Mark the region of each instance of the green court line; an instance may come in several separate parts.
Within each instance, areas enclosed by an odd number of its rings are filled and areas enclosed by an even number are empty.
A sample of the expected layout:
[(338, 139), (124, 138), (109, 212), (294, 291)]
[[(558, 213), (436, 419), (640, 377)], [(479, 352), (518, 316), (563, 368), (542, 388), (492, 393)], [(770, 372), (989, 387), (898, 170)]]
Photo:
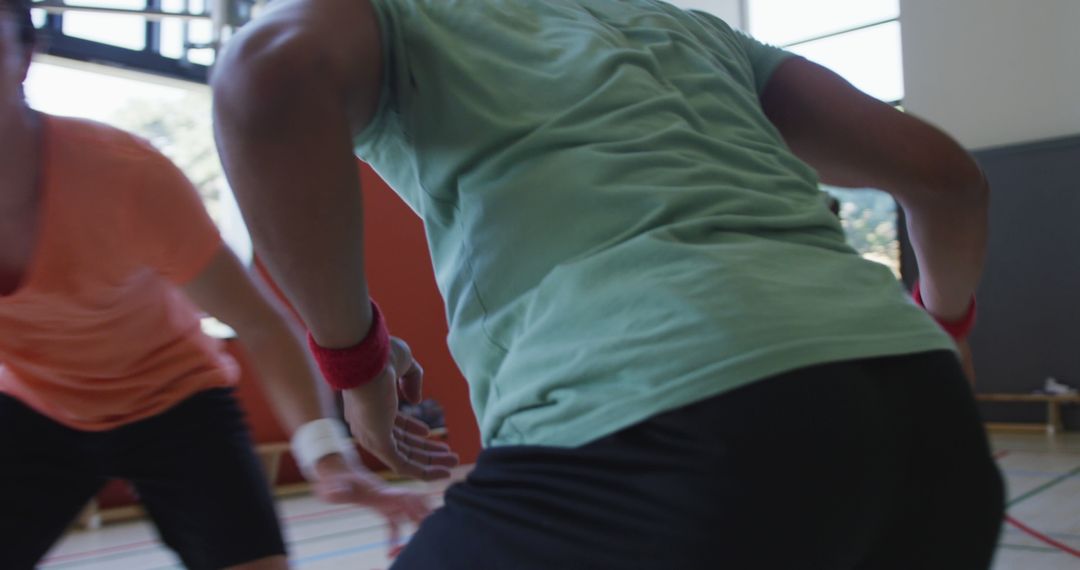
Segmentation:
[(1007, 507), (1012, 507), (1019, 503), (1044, 492), (1062, 482), (1080, 473), (1080, 467), (1076, 467), (1070, 471), (1051, 480), (1019, 496), (1012, 499), (1007, 503)]
[(1002, 544), (998, 546), (1000, 549), (1021, 550), (1026, 551), (1049, 552), (1057, 553), (1061, 551), (1053, 548), (1028, 545), (1020, 545)]

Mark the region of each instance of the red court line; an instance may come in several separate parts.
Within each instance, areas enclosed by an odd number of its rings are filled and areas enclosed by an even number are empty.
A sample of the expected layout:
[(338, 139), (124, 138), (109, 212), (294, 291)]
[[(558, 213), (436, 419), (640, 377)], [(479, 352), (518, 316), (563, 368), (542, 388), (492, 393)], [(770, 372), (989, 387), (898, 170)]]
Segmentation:
[[(67, 554), (52, 556), (43, 559), (41, 563), (52, 563), (87, 557), (95, 557), (101, 555), (112, 554), (156, 544), (160, 541), (155, 539), (142, 541)], [(301, 520), (310, 520), (357, 509), (357, 507), (343, 507), (285, 517), (284, 521), (289, 522)]]
[[(1040, 541), (1075, 557), (1080, 558), (1080, 551), (1037, 531), (1016, 519), (1010, 515), (1006, 514), (1005, 521), (1019, 530)], [(1000, 450), (994, 454), (994, 459), (1000, 459), (1009, 454), (1009, 450)]]
[(159, 542), (155, 539), (120, 545), (73, 553), (52, 556), (44, 558), (40, 563), (49, 563), (58, 562), (85, 557), (91, 557), (100, 555), (116, 553), (156, 544)]
[(1039, 532), (1010, 516), (1006, 514), (1005, 521), (1021, 531), (1042, 542), (1058, 549), (1077, 558), (1080, 558), (1080, 551), (1068, 545), (1047, 536)]
[(309, 513), (294, 515), (282, 518), (282, 521), (287, 522), (315, 519), (334, 514), (350, 511), (357, 510), (358, 507), (352, 506), (347, 507), (342, 507)]
[[(39, 563), (54, 563), (83, 558), (92, 558), (102, 555), (113, 554), (152, 545), (159, 544), (158, 540), (154, 539), (78, 552), (52, 556), (42, 559)], [(281, 520), (291, 522), (305, 520), (313, 520), (327, 516), (360, 509), (361, 507), (353, 505), (285, 517)], [(425, 496), (436, 496), (442, 494), (442, 491), (430, 491), (418, 494)]]

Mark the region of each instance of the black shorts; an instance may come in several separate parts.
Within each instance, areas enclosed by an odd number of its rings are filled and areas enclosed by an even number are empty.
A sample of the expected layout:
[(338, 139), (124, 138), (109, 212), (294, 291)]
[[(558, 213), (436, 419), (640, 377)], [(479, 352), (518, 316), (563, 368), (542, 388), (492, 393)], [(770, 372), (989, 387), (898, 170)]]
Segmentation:
[(483, 451), (470, 477), (446, 491), (445, 505), (425, 521), (392, 568), (396, 570), (664, 569), (690, 568), (854, 570), (913, 569), (972, 570), (989, 568), (1004, 510), (1003, 487), (970, 391), (953, 353), (935, 353), (827, 364), (785, 374), (667, 413), (576, 449), (512, 445)]
[(0, 570), (29, 570), (43, 557), (82, 509), (110, 478), (130, 480), (155, 524), (163, 542), (177, 553), (188, 569), (217, 569), (286, 553), (273, 500), (238, 405), (229, 389), (215, 389), (200, 393), (157, 416), (105, 432), (84, 432), (70, 429), (30, 409), (14, 398), (0, 394)]

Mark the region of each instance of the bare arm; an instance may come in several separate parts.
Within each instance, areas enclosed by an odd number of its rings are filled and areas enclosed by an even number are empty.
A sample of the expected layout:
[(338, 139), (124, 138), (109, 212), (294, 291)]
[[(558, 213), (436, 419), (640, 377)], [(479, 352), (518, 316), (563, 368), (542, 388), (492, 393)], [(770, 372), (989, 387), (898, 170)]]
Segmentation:
[(318, 374), (296, 334), (283, 314), (260, 292), (231, 251), (224, 247), (194, 280), (183, 286), (188, 297), (206, 312), (227, 324), (235, 330), (240, 341), (253, 357), (259, 378), (279, 418), (290, 434), (304, 424), (324, 416), (317, 390)]
[(924, 301), (930, 313), (947, 320), (963, 316), (980, 277), (986, 248), (989, 189), (981, 172), (971, 156), (946, 134), (922, 121), (858, 91), (842, 78), (825, 68), (801, 58), (788, 59), (776, 69), (761, 97), (766, 116), (778, 127), (793, 152), (817, 170), (823, 182), (839, 186), (879, 188), (894, 196), (907, 213), (909, 232), (919, 264)]
[(224, 166), (250, 228), (255, 246), (276, 283), (281, 286), (320, 345), (333, 348), (355, 345), (366, 335), (372, 319), (364, 270), (363, 241), (363, 214), (358, 167), (351, 145), (352, 134), (366, 125), (377, 106), (381, 68), (379, 36), (371, 6), (365, 0), (286, 0), (234, 37), (212, 77), (216, 135)]
[[(229, 249), (223, 248), (201, 273), (184, 286), (184, 291), (198, 306), (235, 329), (240, 340), (253, 356), (262, 385), (279, 417), (291, 434), (302, 425), (322, 417), (317, 389), (319, 376), (302, 343), (284, 315), (258, 288)], [(316, 492), (325, 500), (336, 503), (359, 503), (374, 507), (386, 517), (391, 527), (392, 542), (397, 543), (399, 525), (407, 519), (418, 524), (429, 512), (421, 497), (388, 490), (381, 481), (361, 466), (341, 454), (332, 454), (321, 457), (314, 466)]]
[[(377, 107), (381, 78), (381, 47), (376, 17), (368, 0), (284, 0), (273, 10), (248, 26), (231, 42), (213, 76), (216, 135), (224, 166), (251, 232), (256, 249), (270, 273), (303, 318), (317, 344), (329, 348), (351, 347), (363, 340), (371, 326), (372, 315), (364, 269), (362, 208), (358, 164), (351, 145), (352, 135), (367, 126)], [(394, 339), (389, 365), (371, 383), (342, 392), (350, 425), (364, 446), (397, 472), (421, 478), (448, 477), (458, 458), (444, 445), (425, 441), (428, 430), (423, 424), (398, 412), (398, 391), (415, 401), (420, 399), (422, 372), (405, 343)]]

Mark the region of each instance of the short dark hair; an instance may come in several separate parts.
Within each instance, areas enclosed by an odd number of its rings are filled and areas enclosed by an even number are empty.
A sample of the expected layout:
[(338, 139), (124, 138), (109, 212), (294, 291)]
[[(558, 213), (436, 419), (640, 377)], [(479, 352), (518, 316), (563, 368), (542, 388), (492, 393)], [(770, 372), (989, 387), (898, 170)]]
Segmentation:
[(20, 28), (20, 42), (26, 46), (32, 46), (36, 43), (37, 37), (37, 31), (33, 23), (31, 16), (31, 11), (30, 0), (0, 0), (7, 9), (12, 12), (19, 24)]

